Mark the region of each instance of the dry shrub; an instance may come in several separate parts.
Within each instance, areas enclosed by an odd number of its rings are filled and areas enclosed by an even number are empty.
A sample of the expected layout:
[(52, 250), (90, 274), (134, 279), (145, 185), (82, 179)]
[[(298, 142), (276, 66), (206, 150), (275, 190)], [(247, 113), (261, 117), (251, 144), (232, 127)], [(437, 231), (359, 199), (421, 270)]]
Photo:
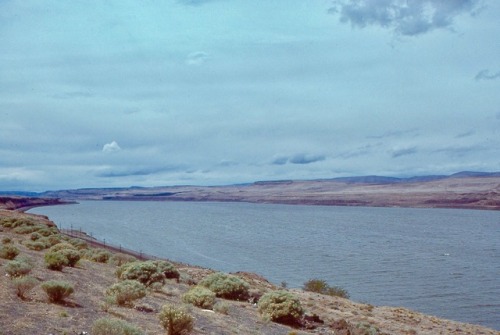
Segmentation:
[(248, 298), (249, 292), (249, 284), (245, 281), (236, 276), (220, 272), (211, 274), (203, 279), (198, 285), (203, 286), (209, 289), (216, 294), (217, 298), (218, 297), (235, 300), (243, 300)]
[(46, 293), (50, 301), (56, 303), (62, 301), (74, 292), (73, 286), (69, 282), (52, 280), (42, 283), (41, 287)]
[(214, 305), (216, 296), (214, 292), (213, 292), (207, 288), (200, 286), (195, 286), (183, 295), (182, 298), (184, 302), (189, 303), (197, 307), (208, 309), (212, 309)]
[(159, 314), (160, 323), (164, 328), (167, 332), (167, 335), (178, 335), (187, 334), (192, 331), (193, 327), (194, 320), (192, 316), (187, 313), (184, 309), (180, 309), (173, 306), (169, 304), (165, 304), (162, 308)]
[(296, 296), (286, 291), (274, 291), (265, 294), (260, 299), (258, 303), (258, 310), (264, 319), (288, 325), (296, 325), (300, 323), (300, 320), (304, 312), (299, 300)]
[(146, 290), (145, 286), (137, 281), (133, 280), (124, 280), (124, 281), (114, 284), (106, 290), (106, 295), (110, 298), (112, 302), (120, 306), (133, 307), (133, 301), (139, 299), (143, 298), (146, 294)]

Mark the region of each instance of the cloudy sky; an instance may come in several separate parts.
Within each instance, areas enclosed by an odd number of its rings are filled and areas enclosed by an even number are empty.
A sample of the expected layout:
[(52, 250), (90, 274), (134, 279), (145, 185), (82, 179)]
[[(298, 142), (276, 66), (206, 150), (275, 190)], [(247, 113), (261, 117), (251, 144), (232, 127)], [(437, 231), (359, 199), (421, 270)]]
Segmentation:
[(493, 0), (216, 0), (68, 1), (0, 0), (0, 190), (39, 190), (88, 187), (176, 185), (182, 184), (211, 185), (251, 182), (259, 180), (327, 178), (358, 175), (405, 176), (452, 173), (464, 170), (500, 171), (500, 1)]

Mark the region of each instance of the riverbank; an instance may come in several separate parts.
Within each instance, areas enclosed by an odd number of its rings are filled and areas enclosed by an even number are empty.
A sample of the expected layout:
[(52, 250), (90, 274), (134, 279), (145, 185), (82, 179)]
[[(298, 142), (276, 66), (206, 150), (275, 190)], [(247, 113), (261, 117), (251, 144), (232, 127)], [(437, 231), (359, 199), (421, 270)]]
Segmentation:
[(54, 197), (69, 200), (109, 200), (156, 201), (207, 201), (263, 203), (303, 205), (384, 207), (429, 208), (453, 208), (491, 210), (500, 210), (500, 177), (498, 173), (482, 175), (464, 173), (445, 177), (427, 177), (402, 179), (379, 177), (345, 178), (322, 180), (300, 180), (259, 182), (242, 185), (214, 186), (206, 187), (196, 186), (143, 187), (64, 190), (44, 193), (45, 197)]

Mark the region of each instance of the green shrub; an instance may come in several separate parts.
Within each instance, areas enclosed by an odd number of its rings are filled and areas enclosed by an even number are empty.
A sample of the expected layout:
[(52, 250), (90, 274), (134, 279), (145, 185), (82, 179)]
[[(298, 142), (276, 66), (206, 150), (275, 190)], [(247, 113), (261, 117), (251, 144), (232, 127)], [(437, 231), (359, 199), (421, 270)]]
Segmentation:
[(229, 305), (224, 301), (218, 301), (218, 302), (214, 304), (213, 309), (215, 312), (226, 315), (229, 313)]
[(215, 301), (215, 293), (207, 288), (200, 286), (195, 286), (187, 292), (182, 296), (182, 300), (187, 303), (189, 303), (197, 307), (208, 309), (212, 309), (214, 305)]
[(48, 246), (44, 243), (40, 241), (31, 241), (27, 240), (29, 241), (24, 241), (23, 243), (27, 248), (31, 250), (40, 251), (46, 249)]
[(93, 323), (92, 330), (92, 335), (142, 335), (143, 333), (141, 330), (125, 321), (118, 319), (101, 318), (97, 320)]
[(139, 299), (143, 298), (146, 294), (146, 289), (144, 285), (135, 280), (125, 280), (118, 283), (114, 284), (106, 290), (106, 295), (110, 298), (112, 302), (120, 306), (124, 306), (133, 307), (133, 301)]
[(65, 242), (61, 242), (49, 248), (48, 253), (57, 253), (62, 255), (66, 258), (67, 262), (63, 265), (67, 266), (74, 267), (81, 257), (80, 253), (74, 246), (70, 244)]
[(146, 286), (151, 286), (154, 284), (163, 284), (165, 279), (165, 275), (161, 271), (157, 264), (153, 261), (137, 261), (135, 262), (127, 263), (119, 267), (116, 272), (117, 277), (122, 280), (130, 279), (131, 280), (136, 280), (145, 285)]
[(37, 231), (37, 233), (44, 237), (48, 237), (52, 235), (58, 235), (59, 233), (59, 231), (54, 227), (45, 227), (47, 228), (43, 228)]
[(69, 262), (65, 255), (60, 252), (49, 251), (44, 255), (45, 263), (47, 268), (53, 270), (60, 271), (64, 268), (62, 267), (69, 265)]
[(318, 279), (312, 279), (304, 283), (303, 290), (322, 294), (327, 295), (340, 297), (348, 299), (349, 295), (347, 291), (341, 287), (335, 286), (330, 286), (326, 281)]
[(11, 260), (5, 264), (5, 270), (8, 275), (12, 277), (19, 277), (27, 275), (31, 270), (33, 265), (28, 262), (21, 260)]
[(107, 263), (111, 257), (112, 255), (111, 253), (103, 249), (99, 248), (93, 248), (87, 250), (84, 255), (85, 258), (94, 262), (101, 263)]
[(133, 256), (121, 253), (117, 253), (113, 255), (109, 261), (109, 263), (114, 264), (112, 265), (120, 266), (124, 264), (134, 262), (138, 260)]
[(156, 265), (159, 272), (163, 273), (166, 279), (174, 279), (179, 280), (180, 276), (180, 274), (173, 264), (167, 261), (161, 260), (156, 260), (151, 262)]
[(236, 276), (219, 272), (211, 274), (203, 279), (199, 284), (209, 289), (216, 294), (217, 298), (218, 297), (235, 300), (242, 300), (248, 298), (249, 288), (249, 284), (245, 281)]
[(2, 237), (2, 244), (7, 244), (12, 243), (12, 239), (8, 237), (4, 237), (3, 239)]
[(38, 225), (33, 225), (31, 226), (20, 226), (13, 229), (13, 232), (17, 234), (30, 234), (35, 232), (43, 228), (44, 228), (44, 226)]
[(42, 235), (37, 232), (33, 232), (30, 236), (30, 238), (32, 241), (36, 241), (42, 238)]
[(300, 319), (304, 312), (299, 300), (296, 296), (286, 291), (274, 291), (265, 294), (260, 299), (258, 303), (258, 310), (264, 319), (288, 325), (296, 325), (300, 323)]
[(0, 258), (2, 258), (10, 260), (14, 259), (19, 253), (19, 249), (14, 246), (9, 244), (6, 244), (1, 247), (0, 248)]
[(62, 242), (62, 236), (59, 234), (53, 234), (46, 237), (44, 237), (40, 240), (42, 241), (48, 245), (49, 247), (54, 246)]
[(88, 249), (88, 245), (84, 240), (77, 238), (72, 238), (67, 241), (76, 248), (80, 250), (84, 249)]
[(193, 327), (194, 320), (192, 316), (188, 314), (185, 310), (176, 308), (173, 306), (168, 304), (163, 306), (159, 314), (160, 323), (164, 328), (167, 332), (167, 335), (177, 335), (186, 334), (192, 331)]
[(29, 292), (36, 286), (38, 285), (38, 280), (34, 278), (29, 276), (19, 278), (15, 278), (12, 283), (16, 290), (16, 293), (18, 297), (24, 300)]
[(48, 297), (51, 302), (61, 302), (75, 291), (73, 287), (69, 282), (52, 280), (42, 283), (41, 287), (46, 293)]
[(65, 242), (61, 242), (54, 245), (49, 248), (49, 251), (57, 252), (58, 251), (68, 249), (76, 250), (76, 249), (72, 244)]

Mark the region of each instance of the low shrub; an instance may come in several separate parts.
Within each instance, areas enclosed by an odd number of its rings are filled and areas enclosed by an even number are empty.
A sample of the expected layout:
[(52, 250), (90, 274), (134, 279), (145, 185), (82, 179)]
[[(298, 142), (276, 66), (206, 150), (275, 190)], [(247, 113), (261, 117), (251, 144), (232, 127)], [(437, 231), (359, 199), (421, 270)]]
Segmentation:
[(84, 258), (85, 258), (91, 261), (99, 263), (107, 263), (111, 257), (112, 255), (111, 253), (103, 249), (99, 248), (91, 248), (93, 249), (88, 249), (84, 254)]
[(52, 235), (58, 235), (59, 233), (59, 232), (56, 227), (46, 227), (41, 229), (40, 229), (36, 232), (39, 234), (44, 237), (48, 237)]
[(141, 335), (144, 333), (140, 329), (129, 323), (125, 321), (118, 319), (103, 318), (96, 320), (93, 324), (91, 333), (94, 335)]
[(23, 243), (27, 248), (31, 250), (40, 251), (46, 249), (48, 246), (44, 243), (38, 240), (37, 241), (33, 241), (27, 240), (29, 241), (24, 241)]
[(48, 297), (51, 302), (60, 302), (69, 296), (74, 292), (74, 288), (70, 283), (63, 281), (52, 280), (42, 283), (41, 287), (46, 293)]
[(13, 229), (13, 232), (17, 234), (30, 234), (35, 232), (43, 228), (44, 228), (44, 226), (38, 225), (33, 225), (31, 226), (20, 226)]
[(259, 300), (258, 305), (258, 312), (262, 315), (263, 319), (289, 325), (296, 325), (300, 323), (300, 320), (304, 312), (299, 300), (296, 296), (286, 291), (275, 291), (264, 294)]
[(51, 235), (49, 236), (40, 238), (38, 241), (44, 243), (46, 247), (47, 248), (51, 247), (59, 243), (61, 243), (62, 240), (60, 235)]
[(128, 280), (126, 279), (134, 280), (138, 281), (146, 286), (150, 286), (164, 283), (165, 277), (164, 273), (160, 269), (157, 264), (153, 261), (137, 261), (135, 262), (127, 263), (119, 267), (116, 272), (117, 277), (122, 280)]
[(151, 262), (157, 266), (158, 271), (162, 273), (167, 279), (175, 279), (178, 281), (180, 277), (180, 274), (173, 264), (167, 261), (161, 260), (156, 260)]
[(8, 237), (3, 237), (2, 240), (2, 244), (7, 244), (12, 243), (12, 239)]
[(229, 314), (229, 305), (224, 301), (218, 301), (218, 302), (214, 304), (213, 309), (215, 312), (226, 315)]
[(42, 239), (42, 235), (37, 232), (33, 232), (30, 236), (30, 238), (32, 241), (36, 241), (40, 239), (41, 237)]
[(68, 266), (69, 262), (66, 256), (60, 252), (59, 252), (50, 251), (45, 254), (44, 258), (45, 262), (47, 268), (53, 270), (60, 271), (62, 270), (64, 266)]
[(217, 298), (218, 297), (235, 300), (243, 300), (248, 298), (249, 292), (249, 284), (245, 281), (236, 276), (220, 272), (211, 274), (203, 279), (198, 285), (203, 286), (209, 289), (216, 294)]
[(61, 242), (54, 245), (49, 248), (49, 251), (57, 252), (58, 251), (68, 249), (76, 250), (76, 249), (72, 244), (65, 242)]
[(24, 276), (31, 272), (32, 266), (29, 262), (21, 260), (11, 260), (5, 264), (5, 270), (8, 275), (12, 277), (19, 277)]
[(208, 309), (212, 309), (214, 305), (216, 296), (214, 292), (213, 292), (207, 288), (200, 286), (195, 286), (187, 292), (182, 296), (182, 300), (187, 303), (189, 303), (197, 307)]
[(74, 267), (79, 260), (80, 260), (81, 256), (80, 252), (72, 245), (68, 243), (64, 242), (61, 242), (49, 248), (48, 254), (49, 253), (57, 253), (62, 255), (66, 258), (67, 262), (62, 266), (67, 266)]
[(19, 278), (15, 278), (12, 283), (12, 284), (16, 290), (16, 292), (17, 296), (23, 300), (25, 300), (27, 296), (27, 295), (32, 289), (38, 285), (38, 280), (35, 278), (28, 276), (27, 276)]
[(88, 245), (84, 240), (77, 238), (72, 238), (67, 241), (77, 249), (80, 250), (84, 249), (88, 249)]
[(311, 279), (304, 283), (303, 290), (322, 294), (327, 295), (340, 297), (348, 299), (349, 295), (347, 291), (341, 287), (335, 286), (330, 286), (325, 280), (317, 279)]
[(20, 252), (19, 249), (14, 246), (10, 244), (6, 244), (1, 247), (0, 248), (0, 258), (11, 260), (15, 258), (19, 253)]
[(117, 266), (121, 266), (124, 264), (134, 262), (138, 260), (133, 256), (121, 253), (117, 253), (113, 255), (109, 261), (109, 263), (110, 263)]
[(139, 299), (143, 298), (146, 294), (146, 289), (144, 285), (135, 280), (125, 280), (118, 283), (114, 284), (106, 290), (106, 295), (110, 298), (112, 302), (120, 306), (133, 307), (133, 301)]
[(169, 304), (165, 304), (162, 308), (159, 314), (160, 323), (164, 328), (167, 332), (167, 335), (177, 335), (186, 334), (192, 331), (194, 322), (194, 318), (190, 315), (183, 309), (177, 308)]

